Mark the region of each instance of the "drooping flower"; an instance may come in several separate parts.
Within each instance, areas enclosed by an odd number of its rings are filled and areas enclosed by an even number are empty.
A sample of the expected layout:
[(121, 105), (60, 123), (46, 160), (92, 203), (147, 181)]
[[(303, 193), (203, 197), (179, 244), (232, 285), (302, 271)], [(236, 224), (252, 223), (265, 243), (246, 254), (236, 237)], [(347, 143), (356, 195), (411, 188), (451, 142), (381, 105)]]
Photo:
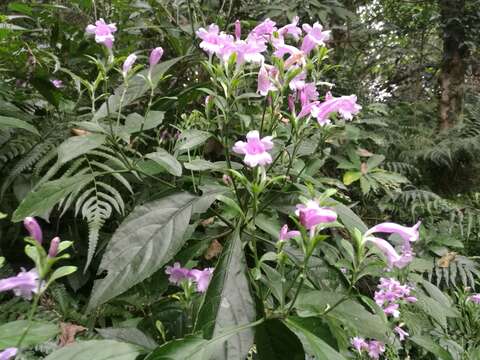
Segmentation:
[(58, 79), (55, 79), (51, 80), (52, 85), (56, 88), (62, 88), (63, 86), (63, 81)]
[(379, 359), (381, 355), (385, 352), (385, 346), (383, 343), (376, 340), (372, 340), (368, 342), (368, 354), (371, 358), (376, 360)]
[(283, 37), (287, 35), (291, 35), (297, 41), (302, 34), (302, 30), (299, 26), (298, 28), (299, 17), (295, 16), (290, 24), (288, 24), (282, 27), (278, 30), (279, 35)]
[(314, 106), (311, 110), (311, 115), (316, 118), (320, 125), (324, 125), (329, 123), (329, 116), (333, 113), (337, 112), (346, 120), (351, 120), (355, 114), (356, 114), (360, 111), (362, 107), (356, 103), (357, 99), (355, 95), (346, 96), (342, 96), (337, 98), (333, 97), (330, 92), (327, 92), (325, 99), (325, 101)]
[(37, 221), (32, 217), (26, 217), (24, 220), (24, 226), (29, 233), (29, 235), (39, 243), (42, 244), (43, 238), (43, 236), (41, 228)]
[(317, 46), (324, 46), (325, 42), (329, 40), (330, 36), (330, 31), (323, 31), (323, 27), (317, 21), (313, 26), (313, 27), (308, 24), (303, 24), (302, 27), (306, 34), (304, 37), (301, 47), (301, 50), (307, 54), (313, 49)]
[(300, 236), (301, 234), (299, 231), (295, 230), (291, 230), (290, 232), (287, 224), (286, 224), (282, 226), (282, 227), (279, 234), (279, 240), (281, 241), (285, 241), (290, 239), (294, 237)]
[(111, 49), (113, 45), (114, 39), (113, 33), (117, 32), (117, 28), (115, 23), (107, 24), (102, 18), (95, 22), (95, 26), (91, 24), (86, 27), (86, 32), (90, 34), (95, 34), (95, 42), (105, 45), (107, 48)]
[(361, 352), (368, 349), (368, 344), (365, 340), (364, 338), (358, 337), (353, 337), (350, 342), (352, 346), (356, 351)]
[(196, 287), (198, 292), (202, 292), (202, 293), (206, 291), (210, 282), (214, 269), (215, 268), (206, 268), (202, 270), (194, 269), (190, 271), (189, 275), (196, 283)]
[(151, 68), (158, 64), (161, 59), (163, 55), (164, 51), (162, 47), (155, 47), (151, 52), (149, 58), (149, 62), (150, 68)]
[(0, 279), (0, 292), (12, 290), (16, 296), (20, 296), (26, 299), (32, 299), (32, 294), (37, 292), (39, 284), (40, 279), (38, 273), (35, 268), (28, 271), (23, 270), (15, 276), (3, 279)]
[(257, 92), (263, 96), (267, 95), (269, 91), (276, 91), (277, 89), (271, 80), (271, 76), (275, 76), (278, 71), (272, 65), (262, 64), (258, 74), (258, 79)]
[(468, 300), (474, 302), (476, 304), (480, 304), (480, 293), (476, 294), (474, 294), (468, 297)]
[(251, 167), (255, 167), (258, 165), (263, 166), (272, 163), (272, 156), (267, 152), (273, 148), (272, 136), (266, 136), (261, 139), (258, 131), (254, 130), (247, 133), (246, 137), (248, 142), (238, 141), (236, 142), (233, 148), (233, 151), (238, 154), (245, 154), (244, 163)]
[(48, 254), (49, 257), (52, 258), (56, 256), (58, 252), (58, 248), (60, 243), (60, 238), (58, 237), (56, 237), (51, 240), (51, 241)]
[(316, 226), (322, 223), (327, 223), (336, 221), (337, 217), (336, 213), (333, 209), (324, 207), (320, 207), (318, 203), (314, 200), (310, 200), (305, 204), (300, 204), (296, 205), (297, 209), (295, 213), (300, 218), (300, 222), (306, 229), (312, 230)]
[(0, 352), (0, 360), (8, 360), (12, 359), (17, 355), (18, 349), (14, 347), (9, 347), (11, 348), (7, 348)]
[(250, 33), (248, 37), (249, 38), (262, 38), (266, 40), (268, 40), (275, 31), (277, 31), (276, 24), (276, 23), (268, 18), (262, 22), (255, 27)]
[(188, 279), (189, 277), (190, 270), (186, 268), (182, 268), (179, 262), (175, 262), (173, 266), (167, 266), (165, 272), (165, 273), (169, 275), (169, 282), (173, 284), (178, 285), (184, 280)]
[(294, 46), (285, 44), (283, 39), (273, 39), (272, 43), (275, 49), (273, 55), (279, 58), (283, 58), (287, 53), (289, 56), (284, 64), (285, 68), (288, 69), (294, 65), (298, 65), (302, 66), (306, 64), (305, 53), (299, 49)]
[(126, 77), (128, 73), (131, 69), (133, 65), (137, 59), (137, 56), (133, 53), (129, 55), (128, 56), (124, 62), (123, 64), (122, 71), (124, 77)]
[(219, 27), (215, 24), (211, 24), (207, 30), (203, 28), (199, 28), (196, 32), (197, 37), (199, 37), (202, 41), (199, 45), (203, 50), (210, 54), (219, 54), (221, 49), (225, 44), (229, 44), (233, 42), (233, 37), (222, 32), (220, 32)]
[(421, 224), (421, 220), (414, 225), (415, 226), (409, 227), (403, 226), (395, 223), (387, 222), (379, 224), (369, 229), (365, 234), (365, 237), (375, 233), (394, 233), (399, 235), (404, 240), (410, 242), (414, 242), (418, 240), (419, 236), (419, 228)]
[(368, 241), (374, 244), (385, 256), (387, 260), (387, 264), (389, 268), (395, 267), (399, 268), (403, 268), (406, 264), (405, 258), (402, 261), (402, 256), (397, 253), (397, 252), (389, 242), (383, 239), (375, 237), (368, 237)]
[(401, 325), (394, 327), (394, 332), (399, 336), (399, 340), (402, 341), (404, 341), (406, 337), (410, 336), (409, 335), (409, 333), (402, 329)]

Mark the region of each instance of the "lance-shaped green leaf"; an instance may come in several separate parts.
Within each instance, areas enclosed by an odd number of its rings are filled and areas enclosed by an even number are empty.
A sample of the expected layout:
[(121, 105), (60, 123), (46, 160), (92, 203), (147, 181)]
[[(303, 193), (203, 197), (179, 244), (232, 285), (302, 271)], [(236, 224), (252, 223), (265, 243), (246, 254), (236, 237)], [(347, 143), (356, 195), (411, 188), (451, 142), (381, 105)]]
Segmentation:
[(278, 319), (271, 319), (259, 325), (255, 331), (255, 342), (259, 359), (266, 360), (305, 360), (305, 353), (302, 344), (296, 335)]
[(62, 348), (54, 352), (45, 358), (45, 360), (112, 360), (112, 359), (119, 360), (135, 360), (140, 353), (139, 348), (131, 344), (110, 340), (91, 340), (89, 341), (79, 342)]
[[(42, 343), (54, 337), (58, 334), (59, 330), (58, 326), (49, 323), (36, 321), (32, 322), (26, 335), (22, 342), (23, 347)], [(15, 347), (25, 331), (29, 326), (29, 322), (26, 320), (18, 320), (0, 325), (0, 349), (11, 347)]]
[(73, 177), (63, 178), (57, 180), (46, 182), (30, 193), (23, 200), (15, 211), (11, 220), (15, 222), (23, 220), (26, 216), (36, 216), (44, 214), (51, 209), (64, 198), (89, 182), (93, 180), (93, 174), (87, 175), (77, 175)]
[(6, 129), (17, 128), (25, 130), (37, 135), (39, 135), (38, 131), (34, 126), (23, 120), (18, 119), (10, 117), (2, 116), (0, 116), (0, 130)]
[(75, 158), (101, 146), (105, 141), (106, 135), (102, 134), (95, 133), (79, 136), (75, 136), (71, 137), (66, 140), (57, 148), (58, 156), (58, 160), (61, 165)]
[[(196, 211), (199, 201), (205, 206), (205, 198), (192, 195), (188, 193), (178, 193), (138, 206), (131, 213), (121, 224), (112, 237), (106, 249), (99, 268), (99, 273), (107, 270), (107, 276), (95, 282), (88, 308), (93, 308), (102, 304), (119, 295), (149, 277), (170, 261), (173, 257), (182, 247), (186, 240), (184, 234), (188, 226), (191, 216)], [(205, 194), (211, 203), (215, 200), (215, 196), (210, 193)]]
[(163, 167), (171, 174), (175, 176), (181, 176), (182, 172), (182, 167), (179, 161), (172, 155), (165, 150), (161, 148), (157, 148), (157, 151), (149, 154), (145, 155), (145, 157), (154, 161)]
[[(208, 339), (222, 334), (226, 329), (250, 323), (255, 319), (255, 309), (249, 286), (247, 275), (247, 268), (238, 228), (232, 235), (224, 249), (216, 267), (210, 284), (206, 293), (197, 318), (196, 330), (203, 330), (204, 337)], [(226, 341), (218, 343), (214, 351), (216, 355), (215, 359), (244, 359), (247, 355), (253, 342), (253, 333), (250, 328), (234, 335)]]
[[(145, 69), (134, 76), (129, 80), (127, 89), (126, 89), (124, 94), (125, 85), (120, 85), (108, 99), (108, 104), (105, 102), (95, 114), (92, 121), (95, 121), (107, 117), (109, 113), (115, 113), (119, 110), (121, 102), (123, 106), (127, 106), (142, 96), (148, 91), (150, 90), (150, 86), (147, 80), (149, 69)], [(156, 86), (159, 81), (168, 70), (172, 66), (179, 61), (183, 57), (177, 57), (157, 64), (154, 68), (151, 76), (153, 85)], [(121, 99), (124, 92), (123, 101)]]

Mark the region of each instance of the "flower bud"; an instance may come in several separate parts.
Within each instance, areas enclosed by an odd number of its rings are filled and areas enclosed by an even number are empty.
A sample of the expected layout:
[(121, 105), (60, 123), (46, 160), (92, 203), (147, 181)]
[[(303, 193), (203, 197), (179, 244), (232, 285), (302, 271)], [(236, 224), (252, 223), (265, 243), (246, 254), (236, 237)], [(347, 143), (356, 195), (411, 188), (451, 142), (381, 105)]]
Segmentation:
[(24, 220), (24, 226), (29, 233), (30, 236), (34, 239), (40, 244), (42, 244), (43, 236), (41, 228), (37, 221), (32, 217), (26, 217)]
[(126, 59), (123, 65), (123, 75), (125, 78), (127, 74), (131, 69), (137, 58), (137, 56), (136, 55), (132, 53)]
[(237, 19), (235, 22), (235, 34), (236, 40), (240, 40), (241, 36), (241, 24), (240, 20)]
[(58, 237), (56, 237), (51, 240), (51, 241), (48, 254), (49, 257), (52, 258), (56, 256), (58, 252), (59, 242), (60, 244), (60, 238)]
[(162, 47), (156, 47), (151, 51), (149, 59), (149, 63), (151, 68), (157, 64), (159, 62), (163, 55), (164, 51)]

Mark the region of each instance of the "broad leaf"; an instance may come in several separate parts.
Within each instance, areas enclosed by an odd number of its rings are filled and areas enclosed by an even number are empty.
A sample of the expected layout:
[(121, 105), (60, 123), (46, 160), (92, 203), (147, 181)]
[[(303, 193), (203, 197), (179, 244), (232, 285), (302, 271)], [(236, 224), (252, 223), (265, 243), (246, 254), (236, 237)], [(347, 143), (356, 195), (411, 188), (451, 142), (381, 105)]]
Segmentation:
[(71, 137), (66, 140), (57, 148), (58, 154), (58, 160), (61, 165), (75, 158), (101, 146), (105, 141), (106, 135), (95, 133), (90, 134), (79, 136), (75, 136)]
[[(22, 346), (29, 346), (42, 343), (56, 336), (59, 331), (58, 326), (50, 323), (34, 321), (31, 326), (22, 342)], [(15, 347), (24, 332), (28, 327), (28, 320), (18, 320), (0, 325), (0, 350), (9, 347)]]
[[(254, 303), (250, 292), (247, 274), (247, 268), (238, 228), (232, 235), (224, 249), (216, 267), (211, 281), (198, 314), (196, 330), (202, 330), (205, 338), (210, 339), (221, 334), (227, 329), (252, 322), (255, 318), (255, 312)], [(250, 328), (236, 334), (223, 343), (218, 344), (215, 359), (236, 359), (243, 360), (247, 355), (253, 342), (253, 333)]]
[(139, 349), (133, 345), (112, 340), (89, 340), (91, 341), (80, 342), (69, 345), (54, 352), (45, 358), (45, 360), (112, 360), (112, 359), (119, 360), (135, 360), (140, 353)]
[(28, 216), (36, 216), (44, 214), (55, 206), (60, 201), (71, 193), (93, 180), (93, 175), (77, 175), (73, 177), (63, 178), (56, 180), (47, 182), (43, 184), (34, 191), (29, 193), (27, 197), (23, 200), (15, 211), (12, 216), (12, 221), (17, 222), (22, 220)]
[(157, 151), (149, 154), (145, 155), (145, 157), (154, 161), (159, 164), (163, 167), (171, 174), (175, 176), (182, 176), (182, 167), (179, 161), (172, 155), (165, 150), (161, 148), (157, 148)]
[(339, 360), (345, 360), (347, 359), (319, 337), (315, 335), (315, 330), (311, 327), (311, 323), (306, 319), (295, 317), (289, 317), (284, 320), (285, 324), (299, 337), (303, 344), (306, 351), (318, 359)]
[(342, 223), (349, 229), (357, 228), (362, 233), (366, 232), (368, 228), (362, 220), (348, 207), (339, 202), (332, 199), (329, 199), (330, 202), (331, 200), (334, 204), (333, 208), (337, 213)]
[(207, 132), (194, 129), (191, 129), (182, 131), (175, 148), (175, 151), (180, 152), (186, 151), (194, 148), (201, 145), (207, 141), (211, 136), (211, 134)]
[[(99, 273), (107, 270), (107, 276), (95, 282), (89, 305), (90, 309), (100, 305), (117, 296), (152, 275), (172, 259), (185, 243), (184, 234), (196, 205), (202, 198), (186, 193), (178, 193), (143, 205), (137, 206), (118, 228), (112, 237), (106, 249), (99, 268)], [(214, 202), (214, 197), (210, 196), (211, 201)]]
[[(150, 90), (150, 85), (146, 79), (149, 71), (149, 69), (145, 69), (134, 76), (129, 81), (123, 100), (122, 106), (127, 106), (142, 96)], [(124, 92), (125, 87), (122, 85), (114, 91), (114, 94), (109, 97), (108, 102), (103, 104), (93, 117), (93, 121), (95, 121), (108, 116), (109, 113), (115, 113), (119, 110), (122, 96)], [(161, 62), (155, 66), (152, 72), (152, 81), (155, 86), (169, 68), (179, 61), (181, 57), (176, 58)]]
[(104, 338), (107, 339), (116, 340), (136, 345), (148, 350), (153, 350), (159, 345), (151, 337), (145, 334), (137, 328), (100, 328), (95, 330)]
[(32, 125), (25, 121), (10, 117), (2, 116), (0, 116), (0, 130), (14, 128), (19, 128), (28, 131), (37, 135), (39, 135), (39, 133), (37, 129)]
[(343, 177), (343, 182), (345, 185), (349, 185), (358, 180), (362, 176), (361, 172), (355, 171), (349, 171), (345, 173)]
[(272, 319), (260, 324), (255, 331), (255, 342), (259, 359), (264, 360), (305, 360), (305, 355), (302, 344), (296, 335), (278, 319)]
[(439, 359), (444, 360), (454, 360), (450, 353), (434, 342), (431, 338), (426, 336), (414, 335), (408, 339), (433, 354)]

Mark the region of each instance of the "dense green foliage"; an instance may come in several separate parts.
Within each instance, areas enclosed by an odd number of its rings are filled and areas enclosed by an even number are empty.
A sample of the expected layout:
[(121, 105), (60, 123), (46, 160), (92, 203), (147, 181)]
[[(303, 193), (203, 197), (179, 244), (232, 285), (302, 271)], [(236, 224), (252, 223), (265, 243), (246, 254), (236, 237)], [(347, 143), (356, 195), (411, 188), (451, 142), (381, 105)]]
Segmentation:
[[(470, 299), (480, 285), (480, 184), (480, 1), (464, 0), (459, 11), (445, 14), (446, 0), (410, 1), (297, 0), (293, 1), (179, 0), (174, 1), (75, 0), (69, 1), (14, 1), (0, 5), (0, 193), (0, 280), (35, 266), (44, 281), (31, 301), (0, 291), (0, 348), (21, 347), (18, 359), (307, 359), (360, 359), (375, 358), (352, 348), (351, 338), (361, 337), (386, 344), (382, 359), (480, 359), (480, 305)], [(243, 37), (267, 17), (285, 26), (298, 14), (301, 24), (319, 22), (332, 33), (329, 41), (306, 55), (300, 69), (273, 55), (272, 43), (264, 53), (266, 63), (276, 67), (275, 86), (265, 96), (256, 92), (260, 64), (239, 64), (235, 55), (220, 60), (202, 51), (196, 31), (213, 23), (233, 35), (239, 18)], [(302, 71), (314, 82), (322, 100), (329, 89), (336, 96), (355, 94), (363, 109), (348, 122), (338, 113), (326, 127), (298, 116), (301, 104), (289, 105), (289, 85)], [(383, 249), (375, 247), (366, 229), (385, 221), (410, 226), (421, 220), (419, 240), (413, 243), (414, 260), (406, 267), (387, 271)], [(417, 302), (402, 302), (400, 319), (391, 317), (374, 299), (379, 279), (387, 276), (412, 286)], [(249, 167), (232, 147), (252, 129), (274, 137), (270, 164)], [(311, 199), (336, 212), (338, 219), (310, 229), (294, 207)], [(165, 271), (178, 262), (182, 267), (213, 270), (207, 289), (199, 291), (200, 279), (174, 284)], [(35, 216), (43, 230), (44, 246), (59, 235), (61, 256), (51, 256), (28, 235), (20, 221)], [(84, 29), (100, 18), (117, 25), (113, 50), (99, 44)], [(450, 54), (460, 54), (464, 79), (455, 91), (445, 87)], [(447, 89), (460, 107), (448, 120), (442, 116)], [(158, 64), (149, 67), (150, 50), (161, 45), (165, 53)], [(301, 233), (289, 241), (278, 238), (283, 224)], [(122, 74), (123, 63), (132, 52), (138, 56), (132, 68)], [(457, 49), (449, 49), (449, 37), (462, 32)], [(401, 238), (394, 234), (386, 239), (402, 252)], [(410, 333), (404, 342), (399, 339), (397, 325)]]

